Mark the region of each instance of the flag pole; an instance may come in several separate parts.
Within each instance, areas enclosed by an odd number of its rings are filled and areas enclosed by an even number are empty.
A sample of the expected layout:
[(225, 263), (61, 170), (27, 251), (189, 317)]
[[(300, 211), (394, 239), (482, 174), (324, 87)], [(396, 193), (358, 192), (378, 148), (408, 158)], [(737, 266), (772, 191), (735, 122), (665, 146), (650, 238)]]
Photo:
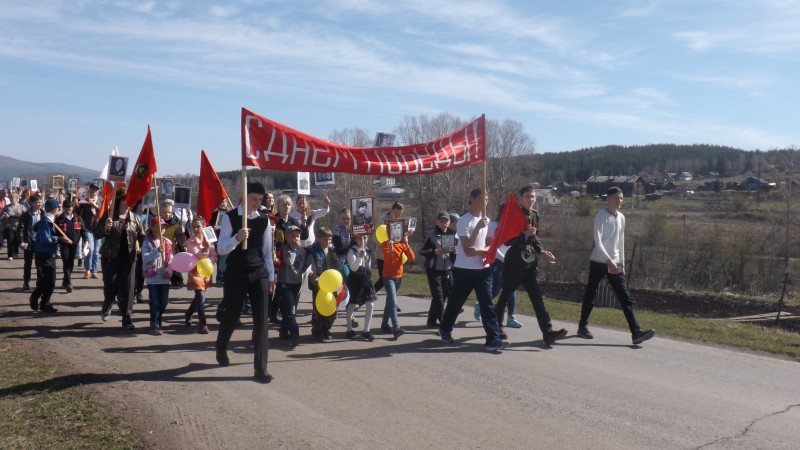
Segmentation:
[[(160, 205), (159, 201), (158, 192), (157, 176), (153, 173), (153, 183), (156, 211), (156, 217), (160, 218)], [(166, 262), (165, 252), (165, 248), (163, 242), (165, 237), (159, 233), (161, 236), (159, 249), (161, 258), (162, 258), (162, 262)], [(159, 226), (160, 228), (160, 221)]]
[[(247, 228), (247, 217), (248, 213), (247, 208), (247, 177), (246, 166), (242, 165), (242, 200), (241, 202), (243, 211), (242, 216), (242, 228), (245, 229)], [(247, 240), (245, 239), (242, 243), (242, 249), (247, 251)]]

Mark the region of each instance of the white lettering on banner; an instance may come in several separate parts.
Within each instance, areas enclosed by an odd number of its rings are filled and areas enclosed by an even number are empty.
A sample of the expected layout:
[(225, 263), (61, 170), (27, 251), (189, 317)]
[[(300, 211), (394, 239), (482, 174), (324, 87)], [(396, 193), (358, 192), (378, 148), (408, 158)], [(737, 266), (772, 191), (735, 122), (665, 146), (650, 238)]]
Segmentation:
[[(449, 156), (447, 152), (447, 148), (442, 146), (437, 152), (436, 145), (438, 142), (441, 146), (441, 140), (436, 142), (432, 143), (434, 153), (436, 157), (434, 164), (436, 165), (437, 169), (441, 169), (443, 167), (447, 167), (451, 165), (452, 161)], [(444, 159), (441, 158), (444, 157)]]
[(262, 126), (261, 120), (256, 117), (248, 114), (245, 118), (245, 148), (247, 152), (246, 157), (253, 159), (258, 159), (259, 152), (256, 152), (254, 156), (251, 152), (250, 135), (250, 124), (251, 120), (256, 120), (260, 129)]
[[(451, 148), (453, 155), (453, 163), (457, 166), (464, 164), (469, 161), (469, 155), (467, 151), (465, 151), (464, 145), (454, 145), (451, 138), (449, 143), (449, 147)], [(458, 158), (459, 154), (463, 156), (463, 159), (459, 160)]]
[(292, 136), (292, 140), (293, 144), (291, 157), (290, 164), (295, 165), (295, 157), (301, 152), (304, 156), (302, 163), (304, 166), (308, 164), (310, 149), (309, 147), (299, 147), (297, 142), (297, 138), (294, 136)]
[(414, 155), (408, 154), (399, 154), (400, 158), (403, 160), (405, 167), (405, 173), (410, 174), (414, 174), (419, 172), (419, 165), (418, 160), (415, 153)]
[[(320, 147), (313, 146), (313, 154), (311, 162), (312, 165), (323, 168), (327, 168), (331, 166), (332, 158), (326, 154), (330, 153), (330, 151), (328, 148)], [(316, 158), (321, 155), (325, 155), (325, 162), (321, 162)]]
[[(264, 161), (270, 162), (269, 161), (270, 156), (276, 156), (281, 158), (280, 164), (286, 164), (289, 157), (289, 152), (288, 152), (286, 135), (283, 131), (272, 128), (272, 132), (270, 136), (268, 147), (263, 150)], [(278, 147), (274, 144), (276, 133), (280, 133), (282, 145)]]
[[(366, 162), (367, 166), (367, 173), (370, 173), (372, 168), (372, 161), (371, 161), (367, 152), (365, 148), (363, 151), (362, 149), (362, 153), (364, 157), (364, 161)], [(355, 163), (355, 158), (354, 161)]]
[[(394, 175), (403, 173), (402, 162), (401, 164), (397, 149), (391, 152), (392, 157), (393, 155), (393, 160), (389, 160), (389, 155), (386, 155), (386, 159), (388, 164), (388, 174)], [(393, 167), (395, 168), (393, 171)]]
[(473, 124), (473, 133), (475, 137), (475, 146), (474, 144), (475, 152), (475, 158), (476, 160), (480, 159), (479, 148), (480, 150), (479, 141), (480, 137), (479, 132), (478, 123), (476, 120)]
[[(354, 154), (353, 154), (352, 150), (349, 149), (345, 149), (343, 151), (348, 153), (350, 159), (353, 161), (353, 171), (357, 170), (358, 164), (358, 162)], [(337, 164), (338, 162), (338, 157), (339, 159), (338, 151), (337, 153)], [(335, 164), (335, 167), (339, 165)], [(344, 158), (347, 159), (348, 159), (348, 158)]]

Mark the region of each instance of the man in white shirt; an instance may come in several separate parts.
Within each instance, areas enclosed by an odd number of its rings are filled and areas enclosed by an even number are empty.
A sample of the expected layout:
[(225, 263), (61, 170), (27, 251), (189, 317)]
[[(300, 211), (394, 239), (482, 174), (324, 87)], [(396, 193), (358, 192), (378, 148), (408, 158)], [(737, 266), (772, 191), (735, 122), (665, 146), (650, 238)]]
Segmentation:
[(623, 192), (617, 187), (612, 187), (607, 192), (606, 201), (608, 206), (598, 212), (594, 221), (593, 235), (594, 245), (590, 260), (590, 271), (582, 307), (578, 330), (578, 336), (585, 339), (594, 339), (588, 328), (588, 320), (593, 308), (593, 302), (599, 283), (605, 276), (613, 289), (622, 309), (632, 334), (632, 341), (635, 346), (655, 336), (655, 330), (641, 330), (633, 309), (633, 305), (624, 275), (624, 242), (625, 216), (619, 211), (623, 202)]
[(444, 312), (440, 329), (441, 340), (447, 343), (455, 343), (451, 333), (456, 320), (469, 294), (474, 290), (480, 306), (482, 323), (486, 334), (485, 351), (496, 352), (508, 346), (508, 341), (501, 338), (499, 326), (492, 302), (492, 269), (485, 261), (489, 246), (487, 239), (489, 220), (484, 214), (488, 199), (481, 189), (475, 189), (470, 192), (469, 209), (458, 221), (457, 232), (458, 239), (457, 250), (458, 256), (453, 265), (454, 287)]
[[(219, 221), (220, 235), (217, 244), (217, 254), (227, 256), (227, 265), (223, 285), (223, 298), (218, 308), (217, 317), (221, 323), (216, 342), (216, 360), (222, 366), (229, 366), (230, 362), (227, 355), (227, 347), (242, 311), (242, 304), (246, 296), (250, 298), (253, 318), (252, 338), (254, 351), (254, 375), (256, 380), (263, 383), (269, 383), (273, 378), (267, 371), (268, 348), (267, 309), (268, 296), (274, 289), (275, 272), (272, 253), (273, 239), (272, 229), (274, 225), (268, 217), (259, 213), (259, 209), (265, 190), (262, 183), (248, 183), (247, 196), (242, 205), (222, 216)], [(247, 228), (242, 228), (243, 207), (247, 208)], [(247, 250), (241, 247), (244, 240), (247, 244)]]

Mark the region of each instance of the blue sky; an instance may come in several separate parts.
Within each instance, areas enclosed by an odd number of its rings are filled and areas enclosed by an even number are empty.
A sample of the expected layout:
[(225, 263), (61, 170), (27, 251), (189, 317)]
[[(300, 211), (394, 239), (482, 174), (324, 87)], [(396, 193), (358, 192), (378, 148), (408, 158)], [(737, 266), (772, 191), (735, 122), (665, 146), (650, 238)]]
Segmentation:
[(485, 113), (489, 119), (520, 121), (537, 143), (537, 152), (562, 151), (609, 144), (706, 143), (765, 150), (800, 144), (797, 110), (800, 105), (800, 1), (778, 0), (533, 1), (407, 0), (402, 1), (346, 0), (114, 1), (0, 0), (0, 154), (26, 160), (69, 163), (100, 170), (113, 145), (135, 160), (150, 123), (160, 175), (199, 171), (200, 150), (205, 148), (217, 170), (237, 169), (240, 159), (239, 113), (242, 107), (324, 139), (333, 130), (356, 126), (372, 132), (392, 130), (406, 116), (449, 112), (466, 119)]

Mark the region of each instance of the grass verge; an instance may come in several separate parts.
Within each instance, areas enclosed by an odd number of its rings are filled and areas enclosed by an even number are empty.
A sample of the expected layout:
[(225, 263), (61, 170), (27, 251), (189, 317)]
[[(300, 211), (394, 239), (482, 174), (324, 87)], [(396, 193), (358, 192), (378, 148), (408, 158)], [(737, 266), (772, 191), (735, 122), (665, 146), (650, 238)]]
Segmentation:
[[(800, 359), (800, 335), (792, 332), (785, 332), (779, 329), (725, 320), (692, 318), (660, 313), (644, 310), (639, 310), (636, 315), (643, 327), (656, 329), (658, 334), (695, 340), (707, 343), (731, 346), (744, 349), (768, 352)], [(581, 304), (545, 298), (547, 309), (553, 319), (574, 322), (579, 319)], [(627, 330), (627, 324), (621, 311), (616, 308), (595, 308), (592, 313), (591, 324), (617, 328)], [(405, 273), (400, 291), (402, 295), (430, 298), (430, 293), (425, 274)], [(525, 292), (518, 291), (517, 312), (526, 315), (533, 315), (533, 309)], [(471, 304), (476, 300), (473, 293), (467, 301)], [(534, 322), (528, 326), (535, 326)]]
[(15, 348), (18, 344), (0, 335), (0, 418), (0, 449), (38, 449), (42, 448), (63, 449), (137, 449), (146, 447), (132, 430), (123, 426), (123, 421), (109, 414), (105, 406), (79, 385), (63, 382), (55, 366)]

